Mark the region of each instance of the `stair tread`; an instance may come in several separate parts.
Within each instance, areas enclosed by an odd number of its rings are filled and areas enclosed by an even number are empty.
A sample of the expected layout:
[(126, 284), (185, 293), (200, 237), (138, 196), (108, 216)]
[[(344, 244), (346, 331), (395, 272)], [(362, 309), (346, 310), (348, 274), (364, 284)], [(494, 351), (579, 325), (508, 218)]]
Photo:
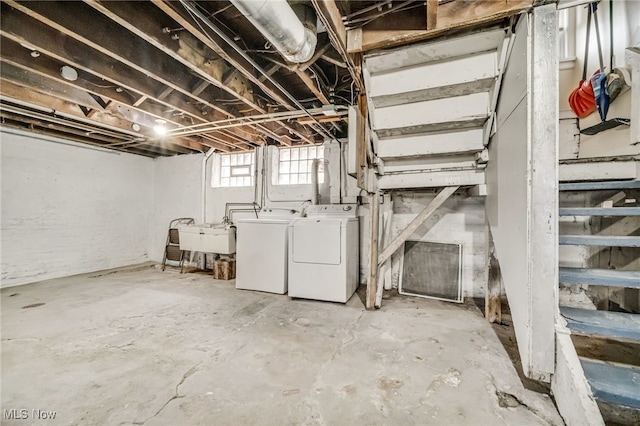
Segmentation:
[(640, 236), (632, 236), (582, 235), (561, 235), (559, 238), (559, 244), (564, 245), (578, 245), (601, 246), (628, 247), (640, 247)]
[(560, 216), (633, 216), (640, 215), (640, 207), (612, 207), (608, 208), (596, 207), (575, 207), (571, 208), (560, 208), (559, 211)]
[(595, 398), (612, 404), (629, 407), (636, 409), (640, 409), (640, 368), (626, 365), (614, 364), (582, 358), (580, 360), (587, 379), (590, 385)]
[(585, 309), (566, 307), (560, 307), (560, 313), (567, 321), (567, 325), (571, 330), (582, 334), (636, 341), (640, 341), (640, 315), (617, 312), (602, 311)]
[(559, 191), (578, 191), (591, 190), (624, 189), (640, 189), (640, 180), (626, 180), (622, 181), (598, 181), (586, 182), (564, 183), (559, 184)]
[(570, 284), (587, 284), (619, 287), (636, 288), (640, 288), (640, 271), (627, 271), (603, 269), (573, 268), (560, 267), (559, 272), (560, 282)]

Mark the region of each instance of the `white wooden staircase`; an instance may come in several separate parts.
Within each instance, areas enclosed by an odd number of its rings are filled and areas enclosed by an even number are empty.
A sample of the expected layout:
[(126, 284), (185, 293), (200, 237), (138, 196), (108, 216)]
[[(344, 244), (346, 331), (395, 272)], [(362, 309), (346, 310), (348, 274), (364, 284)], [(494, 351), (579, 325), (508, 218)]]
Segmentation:
[(510, 38), (507, 29), (500, 28), (446, 40), (411, 46), (402, 49), (370, 55), (365, 58), (363, 69), (367, 91), (369, 115), (372, 132), (373, 148), (378, 167), (378, 186), (380, 190), (404, 188), (435, 187), (459, 185), (481, 185), (485, 183), (484, 169), (488, 160), (487, 147), (495, 116), (495, 109)]

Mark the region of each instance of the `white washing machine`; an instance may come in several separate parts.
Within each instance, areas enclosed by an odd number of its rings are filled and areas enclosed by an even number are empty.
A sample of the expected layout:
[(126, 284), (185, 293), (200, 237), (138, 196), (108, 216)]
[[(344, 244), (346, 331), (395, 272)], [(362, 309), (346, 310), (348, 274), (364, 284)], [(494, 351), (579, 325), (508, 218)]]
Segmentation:
[(287, 293), (287, 285), (288, 265), (287, 261), (288, 251), (288, 240), (287, 236), (289, 223), (296, 217), (300, 216), (299, 212), (283, 210), (271, 210), (265, 209), (260, 212), (257, 219), (240, 219), (235, 221), (236, 227), (236, 289), (253, 290), (282, 294)]
[(307, 207), (307, 217), (293, 220), (289, 226), (289, 297), (346, 303), (359, 286), (359, 224), (355, 205), (316, 205)]

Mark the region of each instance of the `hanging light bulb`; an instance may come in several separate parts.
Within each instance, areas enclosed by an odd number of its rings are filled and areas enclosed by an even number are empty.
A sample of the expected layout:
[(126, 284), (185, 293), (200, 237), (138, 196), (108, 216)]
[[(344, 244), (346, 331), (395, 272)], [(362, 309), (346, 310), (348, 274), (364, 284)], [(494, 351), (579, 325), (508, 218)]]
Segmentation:
[(165, 125), (167, 121), (160, 119), (156, 119), (156, 124), (154, 127), (154, 131), (158, 136), (162, 136), (166, 135), (167, 131), (168, 131)]

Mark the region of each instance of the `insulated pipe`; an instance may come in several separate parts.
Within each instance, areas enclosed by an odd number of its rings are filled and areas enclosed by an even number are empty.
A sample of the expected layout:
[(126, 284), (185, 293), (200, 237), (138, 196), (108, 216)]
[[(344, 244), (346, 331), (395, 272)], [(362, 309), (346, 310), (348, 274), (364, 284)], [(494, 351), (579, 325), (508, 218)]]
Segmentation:
[(294, 3), (293, 7), (285, 0), (230, 0), (233, 5), (247, 18), (288, 61), (296, 63), (303, 63), (309, 60), (313, 55), (317, 44), (316, 25), (317, 16), (312, 6), (302, 3)]
[(206, 223), (206, 203), (207, 181), (207, 163), (215, 151), (216, 149), (212, 148), (204, 154), (202, 161), (202, 171), (201, 169), (202, 177), (201, 193), (202, 213), (201, 215), (202, 219), (202, 223)]
[(311, 113), (290, 93), (275, 79), (268, 73), (246, 52), (242, 49), (223, 31), (212, 23), (210, 19), (197, 8), (189, 0), (179, 0), (188, 12), (202, 21), (207, 27), (213, 31), (249, 63), (253, 66), (253, 68), (261, 74), (277, 88), (297, 107), (306, 113), (318, 127), (317, 130), (330, 139), (334, 137)]
[(313, 159), (311, 166), (311, 205), (315, 205), (319, 204), (319, 188), (318, 181), (319, 159)]

